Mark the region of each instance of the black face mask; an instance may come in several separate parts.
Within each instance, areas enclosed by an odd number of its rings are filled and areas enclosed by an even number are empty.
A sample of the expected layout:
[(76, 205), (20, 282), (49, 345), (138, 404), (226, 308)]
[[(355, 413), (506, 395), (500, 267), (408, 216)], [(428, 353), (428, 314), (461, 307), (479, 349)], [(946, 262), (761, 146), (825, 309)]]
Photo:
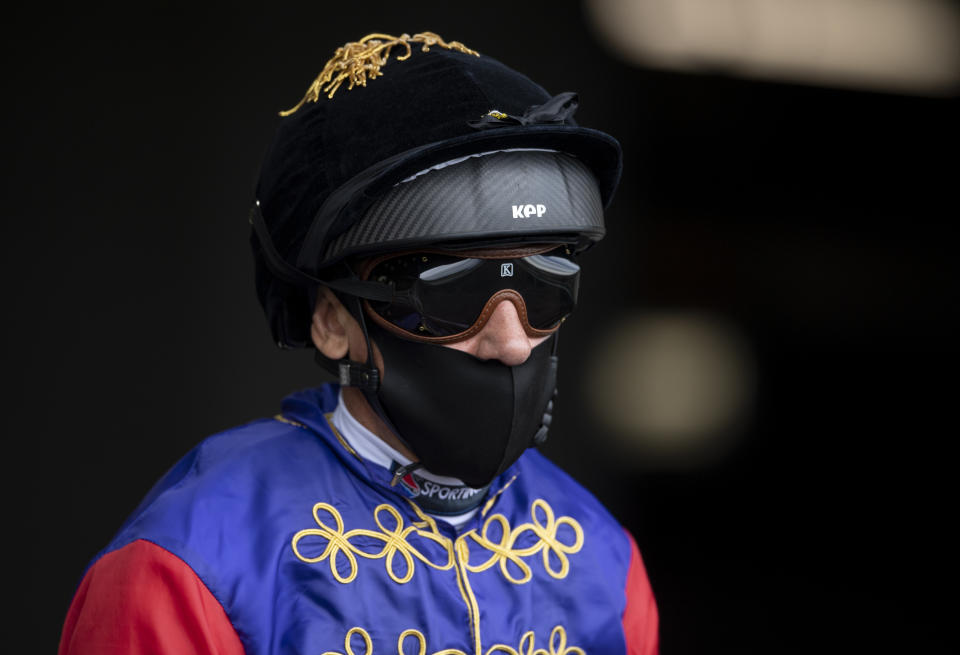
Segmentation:
[(424, 468), (436, 474), (458, 478), (471, 487), (483, 487), (514, 463), (527, 448), (544, 442), (552, 415), (557, 373), (556, 335), (535, 347), (526, 361), (516, 366), (508, 366), (497, 360), (480, 360), (464, 352), (441, 346), (402, 339), (371, 325), (370, 335), (382, 353), (385, 372), (378, 391), (364, 388), (364, 393), (373, 408), (416, 454)]

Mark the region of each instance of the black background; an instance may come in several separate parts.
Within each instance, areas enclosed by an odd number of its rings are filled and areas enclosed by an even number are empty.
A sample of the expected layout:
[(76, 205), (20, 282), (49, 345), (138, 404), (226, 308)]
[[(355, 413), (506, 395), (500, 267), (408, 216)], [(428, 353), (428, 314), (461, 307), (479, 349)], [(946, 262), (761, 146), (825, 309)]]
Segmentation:
[[(42, 7), (7, 18), (5, 33), (4, 253), (7, 482), (9, 566), (24, 582), (9, 581), (27, 617), (12, 631), (29, 633), (32, 652), (54, 652), (65, 611), (85, 566), (160, 475), (204, 435), (277, 411), (281, 396), (322, 379), (308, 353), (279, 352), (273, 346), (253, 293), (246, 214), (261, 157), (284, 108), (293, 105), (337, 46), (368, 33), (434, 31), (509, 63), (556, 93), (574, 89), (582, 96), (578, 121), (618, 136), (625, 149), (624, 181), (608, 216), (608, 239), (586, 256), (581, 309), (565, 330), (559, 415), (545, 451), (599, 496), (638, 539), (659, 602), (663, 653), (954, 652), (957, 584), (953, 442), (956, 423), (956, 98), (921, 98), (637, 69), (613, 58), (576, 2), (493, 4), (367, 2), (195, 7), (143, 2), (119, 7)], [(616, 320), (639, 310), (707, 312), (736, 326), (751, 346), (757, 366), (757, 399), (735, 449), (709, 466), (687, 469), (627, 466), (603, 438), (582, 399), (590, 355)]]

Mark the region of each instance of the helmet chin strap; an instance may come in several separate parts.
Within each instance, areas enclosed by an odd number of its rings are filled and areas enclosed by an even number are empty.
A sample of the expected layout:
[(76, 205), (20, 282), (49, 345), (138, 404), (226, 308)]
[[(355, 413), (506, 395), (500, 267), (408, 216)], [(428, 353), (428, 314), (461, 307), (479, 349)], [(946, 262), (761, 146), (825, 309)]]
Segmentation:
[[(323, 368), (338, 377), (340, 387), (354, 387), (359, 389), (372, 409), (399, 441), (413, 454), (413, 449), (394, 426), (384, 410), (377, 395), (381, 383), (380, 372), (374, 361), (373, 352), (373, 345), (364, 315), (361, 298), (355, 296), (349, 296), (344, 303), (350, 313), (359, 323), (363, 333), (367, 352), (366, 362), (359, 362), (346, 357), (339, 360), (334, 360), (322, 354), (319, 350), (315, 350), (315, 361)], [(420, 461), (413, 461), (407, 465), (398, 467), (391, 481), (391, 486), (395, 486), (402, 478), (423, 466)], [(351, 269), (349, 274), (354, 275)]]
[[(389, 418), (379, 399), (378, 393), (380, 380), (379, 371), (376, 366), (373, 355), (373, 343), (370, 337), (360, 297), (352, 297), (354, 307), (352, 312), (360, 324), (365, 340), (367, 355), (367, 360), (360, 373), (360, 377), (368, 376), (376, 378), (376, 385), (370, 384), (365, 384), (359, 387), (370, 406), (393, 434), (408, 450), (412, 455), (417, 456), (411, 445), (405, 440)], [(391, 481), (391, 486), (395, 486), (402, 479), (410, 473), (424, 466), (417, 459), (408, 464), (397, 468)], [(349, 367), (351, 371), (357, 367)]]

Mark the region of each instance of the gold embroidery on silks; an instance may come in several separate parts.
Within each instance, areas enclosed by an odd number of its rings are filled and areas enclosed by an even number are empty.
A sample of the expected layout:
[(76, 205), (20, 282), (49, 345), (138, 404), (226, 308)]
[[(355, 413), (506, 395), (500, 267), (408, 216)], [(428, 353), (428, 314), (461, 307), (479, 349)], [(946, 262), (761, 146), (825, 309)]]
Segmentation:
[[(359, 627), (354, 627), (349, 630), (346, 635), (344, 641), (344, 655), (372, 655), (372, 641), (368, 633), (363, 629)], [(360, 635), (364, 641), (365, 649), (362, 654), (355, 653), (352, 648), (351, 641), (351, 637), (355, 634)], [(343, 655), (335, 651), (325, 651), (322, 655)]]
[[(353, 582), (358, 572), (356, 556), (372, 559), (386, 559), (387, 574), (396, 582), (402, 584), (412, 579), (415, 569), (415, 558), (438, 570), (447, 570), (454, 566), (454, 558), (459, 550), (449, 539), (440, 533), (433, 518), (418, 512), (423, 520), (404, 527), (404, 521), (397, 509), (388, 504), (381, 504), (374, 510), (374, 519), (380, 531), (359, 528), (344, 532), (343, 518), (331, 504), (320, 502), (314, 505), (313, 516), (319, 528), (304, 529), (294, 535), (292, 545), (295, 555), (304, 563), (315, 563), (328, 559), (332, 574), (341, 583)], [(577, 553), (582, 548), (584, 536), (581, 526), (575, 519), (565, 516), (555, 518), (553, 510), (544, 499), (536, 499), (531, 506), (531, 521), (512, 528), (504, 514), (494, 514), (487, 518), (479, 534), (473, 529), (457, 538), (457, 544), (463, 544), (463, 563), (466, 570), (477, 574), (499, 563), (503, 577), (515, 584), (524, 584), (532, 578), (532, 569), (523, 559), (541, 553), (544, 570), (555, 579), (565, 578), (569, 571), (569, 554)], [(413, 534), (432, 541), (447, 550), (448, 562), (440, 564), (431, 561), (407, 540)], [(319, 556), (306, 556), (300, 551), (299, 542), (306, 537), (318, 537), (327, 540), (327, 545)], [(351, 539), (363, 536), (383, 542), (383, 548), (375, 552), (364, 551), (351, 543)], [(485, 561), (471, 565), (468, 540), (492, 554)], [(573, 532), (573, 543), (562, 543), (557, 534), (561, 526), (568, 526)], [(519, 548), (514, 545), (527, 533), (531, 533), (538, 538), (533, 545)], [(394, 571), (394, 556), (399, 553), (404, 560), (406, 572), (401, 576)], [(338, 558), (341, 554), (346, 557), (350, 571), (345, 577), (337, 569)], [(385, 512), (393, 518), (394, 528), (385, 526), (381, 515)], [(320, 517), (320, 512), (327, 512), (336, 526), (328, 526)], [(490, 537), (490, 528), (495, 525), (501, 530), (499, 540)], [(512, 563), (521, 573), (520, 577), (513, 576), (508, 566)], [(551, 553), (560, 565), (556, 570), (551, 563)], [(543, 521), (537, 514), (542, 511)]]
[[(473, 530), (464, 535), (493, 554), (481, 564), (469, 565), (469, 554), (466, 559), (466, 568), (471, 572), (481, 572), (499, 563), (503, 576), (509, 581), (516, 584), (524, 584), (532, 578), (532, 571), (522, 558), (529, 557), (541, 551), (544, 568), (548, 574), (557, 579), (565, 578), (569, 571), (569, 561), (566, 555), (578, 552), (583, 546), (583, 531), (578, 522), (566, 516), (555, 519), (552, 508), (543, 499), (536, 499), (531, 506), (532, 523), (522, 523), (511, 530), (508, 519), (503, 514), (494, 514), (487, 519), (479, 535)], [(562, 543), (557, 536), (558, 529), (563, 525), (570, 526), (574, 535), (574, 542), (570, 544)], [(534, 545), (524, 548), (514, 548), (517, 541), (528, 531), (539, 537)], [(501, 537), (498, 543), (488, 537), (489, 527), (495, 523), (500, 526)], [(513, 563), (523, 574), (518, 580), (509, 571), (508, 563)], [(560, 570), (553, 569), (550, 562), (550, 553), (555, 555), (560, 564)], [(546, 523), (541, 523), (537, 515), (538, 508), (543, 511)]]
[[(454, 566), (453, 553), (448, 546), (448, 540), (441, 535), (419, 529), (414, 525), (404, 527), (404, 522), (399, 512), (392, 505), (382, 504), (375, 509), (374, 518), (380, 530), (354, 529), (344, 533), (343, 519), (338, 511), (330, 504), (321, 502), (314, 505), (313, 516), (319, 528), (301, 530), (294, 535), (292, 542), (293, 551), (300, 560), (309, 563), (315, 563), (328, 559), (332, 575), (341, 583), (350, 583), (356, 578), (358, 571), (356, 556), (372, 559), (385, 559), (387, 572), (391, 579), (400, 584), (406, 583), (413, 577), (415, 570), (414, 557), (431, 567), (440, 570), (448, 570)], [(407, 540), (411, 533), (433, 541), (446, 549), (448, 558), (446, 563), (440, 564), (432, 562)], [(313, 557), (304, 556), (300, 551), (299, 543), (304, 537), (319, 537), (327, 540), (327, 546), (320, 555)], [(366, 537), (383, 542), (383, 547), (377, 552), (367, 552), (352, 544), (350, 540), (357, 537)], [(402, 557), (406, 566), (404, 575), (398, 575), (394, 570), (394, 556), (399, 553)], [(338, 557), (342, 553), (349, 564), (349, 575), (342, 576), (337, 568)], [(394, 518), (394, 525), (392, 529), (385, 526), (380, 518), (383, 511)], [(320, 517), (321, 510), (328, 513), (335, 523), (335, 528), (328, 526)]]
[(583, 649), (573, 646), (567, 647), (567, 637), (566, 632), (562, 626), (558, 625), (552, 629), (548, 645), (549, 650), (541, 648), (535, 648), (535, 636), (533, 631), (529, 631), (522, 636), (517, 651), (506, 645), (495, 645), (486, 651), (486, 655), (499, 652), (511, 655), (587, 655)]
[(331, 412), (324, 415), (325, 418), (335, 437), (344, 449), (356, 458), (357, 460), (362, 461), (362, 459), (358, 453), (350, 446), (333, 423), (333, 413)]
[(481, 512), (481, 516), (484, 518), (496, 502), (500, 495), (519, 477), (515, 474), (511, 479), (496, 492), (487, 502), (484, 506)]
[(281, 414), (275, 414), (273, 419), (290, 425), (304, 429), (307, 429), (305, 425), (301, 423), (286, 417)]
[[(553, 628), (546, 648), (537, 648), (534, 631), (527, 631), (521, 638), (517, 650), (506, 644), (498, 644), (490, 647), (484, 654), (503, 653), (510, 655), (586, 655), (583, 649), (573, 646), (568, 647), (566, 631), (562, 626), (558, 625)], [(371, 637), (362, 627), (354, 627), (348, 631), (344, 641), (344, 652), (334, 651), (326, 651), (321, 655), (374, 655)], [(426, 636), (416, 629), (408, 629), (401, 633), (397, 642), (397, 655), (426, 655), (427, 651)], [(365, 650), (361, 653), (352, 650), (351, 638), (354, 634), (363, 638)], [(465, 651), (457, 649), (446, 649), (434, 652), (430, 655), (468, 655)], [(410, 643), (409, 638), (413, 638), (417, 649), (411, 653), (405, 650), (406, 643)]]
[[(541, 553), (544, 570), (556, 580), (568, 576), (570, 564), (567, 555), (579, 552), (584, 542), (583, 530), (576, 520), (567, 516), (556, 518), (550, 505), (544, 499), (535, 499), (530, 508), (531, 521), (512, 528), (504, 514), (494, 514), (487, 518), (479, 534), (473, 529), (452, 540), (440, 533), (435, 520), (410, 501), (410, 505), (420, 519), (405, 527), (399, 511), (389, 504), (380, 504), (374, 511), (374, 519), (381, 532), (359, 528), (345, 532), (342, 516), (331, 504), (320, 502), (313, 506), (313, 517), (319, 527), (300, 530), (292, 538), (292, 549), (298, 559), (310, 564), (328, 560), (331, 573), (339, 583), (350, 584), (358, 574), (357, 556), (369, 559), (384, 559), (388, 576), (397, 584), (404, 584), (412, 579), (415, 573), (415, 558), (434, 569), (443, 571), (454, 569), (459, 590), (467, 608), (474, 650), (477, 655), (483, 654), (480, 630), (480, 610), (467, 574), (482, 572), (498, 564), (505, 579), (514, 584), (523, 585), (532, 579), (532, 569), (523, 559)], [(533, 650), (533, 633), (526, 633), (520, 643), (520, 650), (515, 651), (505, 645), (494, 646), (488, 653), (501, 652), (519, 655), (559, 655), (563, 653), (583, 653), (579, 648), (566, 649), (566, 635), (558, 625), (550, 639), (550, 651)], [(433, 562), (407, 541), (412, 534), (427, 539), (443, 547), (448, 555), (445, 563)], [(300, 542), (309, 536), (326, 540), (326, 546), (318, 556), (307, 556), (300, 551)], [(371, 538), (384, 544), (380, 550), (373, 552), (362, 550), (350, 541), (359, 537)], [(470, 542), (492, 553), (485, 561), (470, 564)], [(561, 541), (557, 533), (563, 525), (573, 530), (573, 544)], [(401, 575), (394, 570), (394, 556), (399, 553), (404, 560), (405, 572)], [(529, 533), (536, 537), (536, 542), (529, 546), (517, 547), (518, 541)], [(354, 628), (347, 636), (346, 655), (360, 655), (352, 652), (349, 642), (351, 634), (367, 634), (360, 628)], [(337, 568), (341, 553), (346, 559), (350, 571), (343, 576)], [(381, 517), (384, 511), (393, 518), (393, 528), (385, 526)], [(320, 517), (320, 512), (326, 512), (333, 520), (335, 527), (328, 526)], [(490, 536), (490, 527), (496, 525), (500, 531), (500, 539), (496, 540)], [(559, 563), (559, 570), (551, 566), (551, 554)], [(511, 563), (521, 574), (518, 578), (510, 572)], [(398, 653), (404, 655), (402, 639), (398, 643)], [(419, 655), (425, 655), (425, 642), (421, 642)], [(403, 635), (415, 637), (417, 631), (406, 631)], [(440, 651), (435, 655), (453, 653), (460, 651)], [(555, 648), (554, 639), (560, 640)]]

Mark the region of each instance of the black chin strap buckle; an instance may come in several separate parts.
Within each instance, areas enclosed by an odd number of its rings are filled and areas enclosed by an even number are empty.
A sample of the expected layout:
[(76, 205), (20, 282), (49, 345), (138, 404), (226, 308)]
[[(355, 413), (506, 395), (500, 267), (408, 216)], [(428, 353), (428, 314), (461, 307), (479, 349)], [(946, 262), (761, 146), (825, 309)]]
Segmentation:
[(315, 353), (315, 360), (317, 364), (337, 378), (341, 386), (353, 386), (365, 391), (376, 392), (380, 384), (379, 372), (377, 368), (364, 363), (350, 360), (334, 360), (327, 357), (318, 350)]
[(359, 362), (347, 360), (338, 362), (339, 382), (341, 386), (345, 386), (356, 387), (364, 391), (377, 392), (380, 382), (378, 369)]
[[(548, 431), (552, 421), (552, 416), (554, 404), (553, 398), (548, 403), (545, 409), (541, 420), (541, 424), (534, 436), (532, 441), (533, 446), (540, 446), (547, 441)], [(556, 395), (556, 389), (554, 392), (554, 398)]]

